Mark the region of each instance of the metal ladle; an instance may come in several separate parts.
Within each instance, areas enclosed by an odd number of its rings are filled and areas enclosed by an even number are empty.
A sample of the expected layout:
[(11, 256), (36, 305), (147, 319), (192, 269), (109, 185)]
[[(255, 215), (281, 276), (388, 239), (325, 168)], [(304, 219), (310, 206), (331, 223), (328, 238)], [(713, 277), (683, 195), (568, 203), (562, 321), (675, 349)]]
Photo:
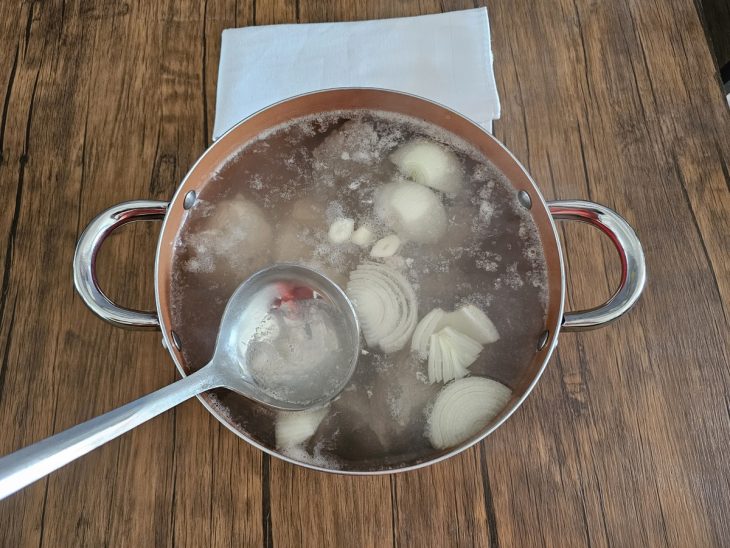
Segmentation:
[[(298, 265), (278, 264), (259, 271), (239, 286), (228, 301), (220, 326), (213, 358), (207, 365), (183, 379), (128, 404), (22, 449), (0, 459), (0, 500), (92, 450), (198, 394), (214, 388), (227, 388), (249, 398), (279, 409), (295, 411), (324, 405), (342, 391), (352, 375), (360, 352), (358, 321), (352, 303), (336, 284), (320, 273)], [(328, 382), (308, 386), (305, 392), (289, 399), (261, 384), (249, 366), (247, 347), (265, 318), (285, 303), (305, 306), (314, 303), (328, 308), (342, 335), (335, 345), (350, 361), (340, 364), (327, 374)], [(312, 373), (310, 369), (301, 372), (301, 378)]]

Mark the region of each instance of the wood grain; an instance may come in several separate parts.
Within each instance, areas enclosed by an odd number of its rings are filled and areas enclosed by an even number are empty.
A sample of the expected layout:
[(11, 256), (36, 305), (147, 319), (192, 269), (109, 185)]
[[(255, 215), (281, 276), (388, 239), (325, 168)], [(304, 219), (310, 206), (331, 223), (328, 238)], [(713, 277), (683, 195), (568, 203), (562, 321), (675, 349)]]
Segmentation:
[[(548, 198), (585, 198), (612, 206), (633, 224), (645, 246), (650, 282), (638, 308), (615, 325), (595, 332), (562, 335), (559, 350), (532, 396), (518, 413), (483, 444), (439, 465), (402, 475), (354, 479), (314, 473), (268, 457), (234, 437), (193, 400), (143, 426), (0, 503), (0, 546), (180, 545), (347, 546), (723, 546), (730, 542), (730, 381), (728, 336), (730, 305), (730, 118), (693, 0), (553, 0), (549, 2), (489, 0), (497, 81), (504, 108), (494, 133), (526, 164)], [(116, 330), (93, 317), (73, 291), (70, 264), (78, 234), (97, 211), (127, 198), (169, 198), (187, 169), (210, 142), (221, 30), (233, 26), (402, 16), (474, 7), (466, 1), (238, 0), (177, 1), (59, 0), (47, 2), (8, 0), (0, 6), (0, 255), (0, 455), (9, 452), (172, 382), (176, 375), (157, 334)], [(120, 303), (149, 308), (153, 302), (152, 263), (157, 226), (143, 223), (121, 231), (103, 248), (101, 282)], [(568, 262), (571, 309), (598, 304), (616, 284), (614, 251), (588, 228), (561, 226)]]

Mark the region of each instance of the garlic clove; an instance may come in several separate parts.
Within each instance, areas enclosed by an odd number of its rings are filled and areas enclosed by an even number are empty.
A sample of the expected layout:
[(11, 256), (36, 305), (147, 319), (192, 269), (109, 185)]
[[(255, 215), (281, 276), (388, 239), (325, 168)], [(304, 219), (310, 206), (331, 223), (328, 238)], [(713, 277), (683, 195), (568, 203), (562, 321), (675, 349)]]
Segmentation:
[(330, 225), (328, 235), (330, 241), (335, 244), (340, 244), (349, 240), (353, 232), (354, 226), (354, 220), (350, 218), (338, 218)]
[(360, 226), (352, 233), (351, 237), (351, 241), (355, 244), (361, 247), (366, 247), (370, 245), (375, 241), (376, 237), (372, 230), (366, 226)]
[(392, 256), (397, 252), (402, 242), (398, 236), (393, 234), (385, 237), (377, 241), (372, 248), (370, 252), (370, 256), (376, 258), (383, 258)]

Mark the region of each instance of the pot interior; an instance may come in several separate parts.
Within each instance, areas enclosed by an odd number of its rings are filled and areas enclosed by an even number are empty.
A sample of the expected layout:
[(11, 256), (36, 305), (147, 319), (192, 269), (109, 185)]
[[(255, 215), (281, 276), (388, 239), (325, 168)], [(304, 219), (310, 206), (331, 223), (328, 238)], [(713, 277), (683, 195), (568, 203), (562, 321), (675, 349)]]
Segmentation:
[[(298, 97), (258, 113), (221, 138), (191, 170), (172, 203), (162, 232), (158, 254), (158, 304), (165, 333), (178, 366), (186, 374), (203, 367), (212, 356), (218, 327), (227, 299), (241, 281), (272, 262), (296, 262), (317, 268), (345, 287), (351, 271), (369, 259), (367, 250), (352, 244), (333, 245), (328, 238), (328, 228), (336, 218), (353, 218), (357, 226), (369, 225), (379, 238), (390, 234), (374, 213), (379, 203), (377, 188), (399, 178), (399, 170), (390, 159), (399, 146), (426, 138), (454, 147), (463, 183), (460, 191), (443, 196), (448, 224), (436, 243), (411, 242), (403, 244), (396, 257), (381, 260), (407, 277), (418, 293), (418, 320), (436, 306), (449, 312), (466, 303), (475, 304), (491, 318), (500, 334), (499, 340), (484, 347), (470, 369), (470, 375), (491, 378), (512, 389), (512, 397), (497, 416), (475, 435), (453, 447), (435, 449), (429, 436), (428, 414), (443, 384), (427, 382), (428, 364), (410, 352), (410, 341), (402, 350), (386, 354), (372, 347), (362, 356), (350, 385), (328, 409), (312, 436), (296, 447), (277, 448), (276, 430), (277, 412), (226, 390), (216, 390), (202, 397), (213, 413), (236, 433), (269, 452), (314, 468), (356, 473), (372, 473), (409, 468), (451, 455), (492, 431), (521, 402), (541, 372), (555, 342), (562, 310), (562, 268), (555, 232), (541, 196), (519, 164), (489, 134), (449, 110), (412, 96), (377, 90), (335, 90)], [(185, 209), (184, 198), (193, 189), (197, 195), (192, 207)], [(521, 189), (529, 194), (530, 206), (517, 195)], [(429, 231), (439, 220), (428, 219)]]

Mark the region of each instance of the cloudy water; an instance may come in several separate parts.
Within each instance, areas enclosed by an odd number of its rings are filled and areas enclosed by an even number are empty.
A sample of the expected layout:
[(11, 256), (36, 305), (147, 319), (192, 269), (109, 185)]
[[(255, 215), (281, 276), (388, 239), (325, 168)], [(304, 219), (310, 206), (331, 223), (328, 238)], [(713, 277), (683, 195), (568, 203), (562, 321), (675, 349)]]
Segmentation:
[[(411, 118), (372, 111), (354, 111), (298, 120), (276, 129), (248, 144), (216, 172), (212, 181), (202, 189), (181, 230), (174, 253), (172, 286), (173, 328), (181, 339), (184, 358), (193, 371), (205, 365), (212, 355), (219, 323), (227, 300), (238, 285), (257, 270), (275, 262), (293, 262), (318, 269), (344, 288), (358, 265), (375, 262), (401, 274), (415, 294), (418, 321), (436, 306), (450, 312), (465, 304), (475, 305), (491, 319), (501, 338), (484, 346), (468, 372), (513, 386), (531, 360), (544, 324), (547, 284), (542, 247), (530, 214), (517, 202), (515, 190), (498, 170), (457, 137)], [(426, 457), (434, 451), (424, 433), (429, 410), (443, 383), (429, 384), (427, 362), (411, 352), (410, 340), (402, 349), (386, 353), (375, 344), (363, 344), (363, 352), (351, 382), (316, 423), (312, 435), (296, 447), (281, 448), (297, 459), (332, 466), (363, 469)], [(399, 223), (384, 221), (382, 201), (409, 185), (406, 179), (419, 173), (405, 173), (393, 163), (401, 146), (425, 141), (434, 142), (450, 151), (460, 184), (443, 192), (429, 189), (423, 200), (436, 200), (437, 212), (425, 220), (402, 218)], [(274, 449), (276, 412), (223, 389), (214, 393), (221, 411), (257, 442)], [(262, 376), (276, 369), (275, 360), (296, 358), (285, 346), (273, 349), (262, 343), (258, 349)], [(388, 257), (373, 257), (375, 241), (396, 234), (400, 236), (397, 251)], [(353, 243), (349, 231), (364, 227), (370, 232), (363, 246)]]

